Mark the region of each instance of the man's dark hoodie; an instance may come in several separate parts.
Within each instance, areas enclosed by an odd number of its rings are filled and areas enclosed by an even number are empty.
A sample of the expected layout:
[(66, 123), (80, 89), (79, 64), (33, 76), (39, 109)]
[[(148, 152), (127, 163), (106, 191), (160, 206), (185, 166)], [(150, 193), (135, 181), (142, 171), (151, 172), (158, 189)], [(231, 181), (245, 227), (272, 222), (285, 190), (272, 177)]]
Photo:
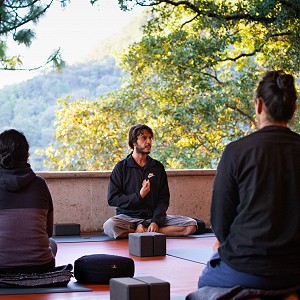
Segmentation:
[[(144, 167), (139, 166), (134, 160), (131, 153), (123, 160), (116, 164), (110, 177), (108, 189), (108, 205), (117, 207), (116, 210), (117, 214), (124, 214), (133, 217), (150, 220), (160, 226), (165, 218), (167, 209), (168, 209), (170, 196), (166, 172), (163, 165), (158, 161), (151, 158), (148, 154), (146, 164)], [(140, 191), (144, 179), (150, 180), (151, 189), (144, 199), (141, 198)]]

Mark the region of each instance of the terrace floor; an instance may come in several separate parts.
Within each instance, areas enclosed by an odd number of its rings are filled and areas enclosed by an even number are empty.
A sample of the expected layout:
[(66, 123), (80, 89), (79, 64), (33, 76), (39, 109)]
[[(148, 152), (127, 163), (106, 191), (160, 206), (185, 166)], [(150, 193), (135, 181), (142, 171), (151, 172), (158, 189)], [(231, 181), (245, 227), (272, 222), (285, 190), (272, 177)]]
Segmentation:
[[(184, 299), (187, 294), (196, 290), (199, 275), (205, 266), (204, 262), (196, 262), (168, 255), (164, 256), (144, 257), (133, 256), (129, 254), (128, 247), (128, 240), (110, 240), (96, 242), (92, 241), (76, 242), (69, 243), (65, 242), (58, 243), (58, 251), (56, 261), (57, 266), (71, 263), (74, 267), (74, 261), (81, 256), (92, 254), (108, 254), (124, 256), (132, 258), (135, 264), (135, 277), (142, 276), (153, 276), (170, 283), (171, 300)], [(110, 296), (109, 285), (83, 285), (92, 289), (91, 292), (56, 293), (42, 294), (3, 295), (0, 295), (0, 300), (57, 300), (67, 299), (74, 300), (100, 300), (109, 300)], [(205, 250), (212, 249), (215, 238), (209, 235), (208, 237), (174, 238), (167, 238), (166, 245), (168, 250), (184, 249), (189, 250), (201, 249)], [(73, 277), (72, 281), (77, 281)]]

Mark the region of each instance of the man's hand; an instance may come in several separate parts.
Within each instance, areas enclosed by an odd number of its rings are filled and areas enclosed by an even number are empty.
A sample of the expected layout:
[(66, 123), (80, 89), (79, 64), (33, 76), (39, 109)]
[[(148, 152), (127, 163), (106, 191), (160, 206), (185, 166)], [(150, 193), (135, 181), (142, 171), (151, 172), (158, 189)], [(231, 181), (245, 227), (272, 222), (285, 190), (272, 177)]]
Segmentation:
[(142, 184), (142, 189), (141, 187), (140, 194), (143, 199), (149, 192), (150, 190), (150, 183), (149, 178), (147, 181), (145, 178)]
[(158, 226), (156, 223), (151, 223), (148, 228), (147, 231), (150, 232), (158, 232), (159, 227)]

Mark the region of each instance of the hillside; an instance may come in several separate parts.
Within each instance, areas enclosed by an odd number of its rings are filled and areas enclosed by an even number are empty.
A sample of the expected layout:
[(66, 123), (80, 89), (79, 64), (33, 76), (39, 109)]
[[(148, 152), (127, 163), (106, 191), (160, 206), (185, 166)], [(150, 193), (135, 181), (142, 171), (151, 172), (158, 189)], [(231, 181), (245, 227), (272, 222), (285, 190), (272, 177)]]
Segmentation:
[(126, 27), (118, 34), (103, 42), (86, 57), (82, 58), (80, 63), (66, 66), (61, 73), (53, 71), (35, 77), (24, 82), (4, 87), (0, 91), (0, 105), (2, 113), (0, 119), (0, 131), (10, 128), (15, 128), (24, 132), (28, 139), (31, 147), (31, 151), (30, 162), (35, 170), (43, 170), (42, 158), (34, 154), (34, 150), (38, 148), (43, 149), (54, 139), (56, 103), (57, 99), (69, 96), (74, 99), (86, 98), (90, 100), (94, 100), (100, 96), (117, 89), (121, 86), (123, 73), (121, 69), (117, 66), (113, 54), (119, 51), (141, 37), (141, 27), (145, 20), (145, 16), (141, 15)]
[(0, 130), (2, 131), (8, 128), (15, 128), (23, 131), (29, 140), (31, 147), (31, 154), (30, 161), (34, 169), (38, 170), (42, 169), (42, 165), (41, 158), (36, 156), (33, 151), (37, 148), (45, 148), (53, 139), (55, 127), (54, 126), (56, 103), (57, 99), (69, 96), (73, 99), (85, 98), (93, 100), (101, 95), (119, 88), (121, 84), (122, 71), (117, 67), (113, 58), (108, 58), (105, 62), (101, 63), (97, 62), (90, 62), (86, 64), (80, 64), (68, 66), (59, 74), (56, 72), (51, 72), (43, 76), (39, 76), (22, 83), (6, 87), (0, 90), (0, 105), (2, 112), (0, 120)]

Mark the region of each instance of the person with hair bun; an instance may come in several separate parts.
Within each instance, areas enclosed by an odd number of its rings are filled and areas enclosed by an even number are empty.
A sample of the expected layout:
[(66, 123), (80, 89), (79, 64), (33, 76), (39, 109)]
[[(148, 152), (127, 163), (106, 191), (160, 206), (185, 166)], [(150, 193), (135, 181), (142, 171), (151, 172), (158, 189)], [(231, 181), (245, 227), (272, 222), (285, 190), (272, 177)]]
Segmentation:
[(57, 250), (57, 246), (54, 240), (51, 239), (53, 227), (53, 206), (51, 194), (44, 179), (36, 175), (31, 168), (28, 162), (29, 152), (29, 145), (24, 134), (14, 129), (4, 131), (0, 135), (0, 240), (0, 273), (41, 273), (54, 271), (55, 267), (55, 257)]
[[(240, 286), (248, 288), (268, 290), (276, 290), (300, 286), (300, 136), (288, 128), (288, 123), (292, 118), (296, 109), (297, 94), (293, 76), (282, 71), (269, 71), (263, 77), (256, 88), (255, 108), (259, 129), (253, 133), (227, 145), (220, 160), (213, 185), (211, 208), (211, 225), (217, 239), (214, 250), (216, 250), (199, 279), (198, 287), (210, 286), (226, 288)], [(299, 299), (295, 293), (291, 299)]]

